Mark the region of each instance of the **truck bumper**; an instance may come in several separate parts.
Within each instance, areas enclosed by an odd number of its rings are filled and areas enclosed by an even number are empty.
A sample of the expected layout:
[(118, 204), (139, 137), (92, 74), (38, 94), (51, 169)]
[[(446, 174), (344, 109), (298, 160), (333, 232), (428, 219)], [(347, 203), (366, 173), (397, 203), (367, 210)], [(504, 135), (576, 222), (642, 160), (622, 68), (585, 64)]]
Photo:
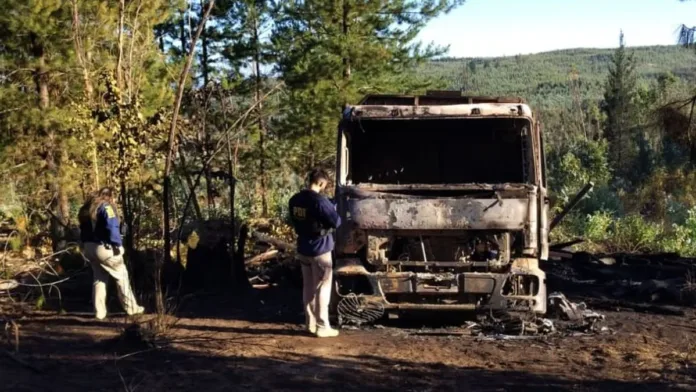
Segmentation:
[(379, 302), (387, 310), (405, 310), (465, 311), (492, 310), (525, 311), (540, 314), (546, 313), (546, 286), (545, 273), (538, 268), (538, 259), (515, 259), (508, 272), (463, 272), (459, 273), (441, 272), (368, 272), (357, 259), (338, 259), (334, 273), (336, 281), (336, 295), (340, 298), (353, 294), (363, 296), (371, 302)]

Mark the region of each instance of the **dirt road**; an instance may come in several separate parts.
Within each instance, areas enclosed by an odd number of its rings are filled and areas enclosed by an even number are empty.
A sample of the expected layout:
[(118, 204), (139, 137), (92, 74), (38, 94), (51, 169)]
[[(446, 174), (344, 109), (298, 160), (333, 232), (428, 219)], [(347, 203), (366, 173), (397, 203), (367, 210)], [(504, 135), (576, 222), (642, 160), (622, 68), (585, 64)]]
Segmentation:
[[(13, 315), (20, 326), (19, 358), (32, 365), (33, 370), (4, 355), (0, 356), (0, 389), (10, 391), (193, 391), (265, 390), (428, 391), (497, 391), (542, 390), (565, 391), (606, 390), (696, 390), (696, 314), (691, 310), (686, 317), (662, 316), (632, 313), (607, 312), (607, 325), (616, 332), (612, 335), (515, 341), (491, 341), (473, 337), (461, 325), (414, 327), (414, 323), (358, 330), (344, 330), (339, 338), (321, 340), (306, 335), (299, 326), (300, 317), (297, 293), (259, 292), (242, 299), (234, 297), (199, 297), (185, 305), (158, 348), (150, 346), (137, 339), (124, 338), (125, 319), (115, 316), (104, 322), (92, 319), (85, 305), (66, 303), (67, 315), (39, 312)], [(148, 316), (138, 320), (146, 325)]]

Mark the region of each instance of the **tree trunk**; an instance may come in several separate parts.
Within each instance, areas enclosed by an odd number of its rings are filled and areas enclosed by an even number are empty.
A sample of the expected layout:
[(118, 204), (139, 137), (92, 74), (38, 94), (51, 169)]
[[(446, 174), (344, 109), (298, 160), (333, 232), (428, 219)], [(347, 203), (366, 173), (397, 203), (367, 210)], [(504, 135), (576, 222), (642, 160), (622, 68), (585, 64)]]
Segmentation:
[(137, 90), (134, 86), (134, 72), (138, 68), (134, 66), (133, 58), (136, 39), (136, 33), (139, 28), (139, 16), (143, 4), (143, 0), (139, 0), (133, 19), (130, 25), (132, 30), (127, 66), (126, 79), (125, 83), (128, 88), (128, 104), (132, 103), (137, 92)]
[(117, 79), (117, 83), (119, 90), (119, 95), (118, 102), (121, 103), (123, 94), (123, 76), (122, 71), (123, 49), (123, 34), (124, 26), (125, 4), (125, 0), (119, 0), (119, 15), (118, 38), (118, 53), (116, 69)]
[(79, 11), (77, 3), (77, 0), (72, 0), (73, 20), (73, 40), (75, 48), (76, 56), (79, 65), (82, 70), (84, 85), (85, 96), (88, 103), (91, 104), (93, 93), (93, 87), (87, 63), (85, 57), (80, 30), (80, 24)]
[[(173, 161), (174, 145), (176, 138), (177, 121), (183, 97), (186, 81), (188, 76), (195, 51), (196, 43), (200, 36), (204, 25), (214, 5), (215, 0), (210, 0), (208, 6), (204, 15), (191, 42), (191, 50), (187, 56), (185, 65), (179, 77), (175, 102), (167, 142), (168, 148), (166, 157), (163, 184), (163, 222), (164, 252), (163, 262), (167, 263), (171, 263), (171, 252), (170, 206), (171, 170)], [(164, 304), (161, 289), (161, 281), (162, 263), (158, 260), (156, 264), (155, 272), (156, 290), (156, 305), (158, 314), (164, 314)]]
[[(59, 164), (62, 160), (63, 151), (59, 152), (58, 162), (56, 159), (56, 152), (57, 150), (55, 133), (52, 128), (44, 123), (40, 126), (48, 139), (46, 155), (46, 166), (48, 170), (50, 179), (48, 186), (52, 194), (52, 199), (50, 206), (52, 216), (50, 220), (50, 227), (54, 251), (62, 250), (65, 246), (65, 230), (69, 213), (69, 208), (67, 196), (61, 182), (59, 168)], [(37, 61), (37, 66), (34, 71), (34, 81), (36, 85), (38, 97), (38, 105), (42, 112), (46, 113), (50, 106), (49, 83), (49, 72), (46, 62), (46, 55), (44, 46), (34, 37), (32, 41), (33, 47), (33, 53)]]
[(179, 158), (181, 166), (181, 170), (185, 179), (185, 180), (190, 192), (193, 194), (192, 199), (194, 210), (196, 214), (196, 218), (201, 221), (202, 217), (202, 212), (200, 206), (196, 197), (195, 196), (195, 186), (189, 172), (188, 173), (187, 164), (183, 151), (182, 152), (180, 148), (179, 153)]
[(258, 124), (260, 133), (259, 140), (259, 160), (260, 182), (261, 187), (260, 191), (261, 195), (262, 209), (261, 214), (264, 218), (268, 216), (268, 201), (267, 178), (267, 168), (265, 139), (267, 135), (266, 123), (263, 114), (263, 103), (260, 101), (262, 96), (261, 91), (262, 78), (260, 65), (261, 61), (261, 52), (259, 30), (258, 14), (254, 11), (254, 29), (253, 33), (254, 45), (255, 81), (255, 100), (257, 104), (257, 110)]
[(129, 258), (130, 261), (134, 254), (135, 246), (133, 232), (133, 214), (128, 195), (130, 194), (126, 184), (125, 176), (121, 178), (121, 185), (120, 183), (122, 201), (121, 202), (121, 206), (126, 230), (125, 235), (124, 247), (126, 254)]
[[(342, 60), (343, 64), (343, 83), (344, 81), (343, 90), (343, 104), (341, 108), (342, 112), (348, 104), (348, 97), (347, 92), (348, 84), (350, 80), (351, 76), (351, 61), (350, 56), (348, 52), (345, 45), (343, 51), (344, 51)], [(343, 0), (342, 5), (342, 31), (344, 39), (344, 42), (348, 42), (349, 25), (348, 23), (350, 8), (347, 0)]]
[[(202, 70), (204, 85), (204, 87), (208, 85), (209, 81), (209, 64), (208, 41), (207, 32), (204, 24), (203, 29), (201, 36), (202, 54)], [(204, 5), (205, 1), (201, 0), (201, 18), (205, 10)]]
[[(235, 242), (236, 225), (235, 218), (235, 201), (236, 179), (236, 161), (233, 154), (231, 146), (231, 140), (228, 132), (226, 135), (227, 151), (228, 168), (229, 178), (229, 186), (230, 198), (229, 202), (230, 214), (230, 222), (232, 229), (232, 243), (234, 246)], [(238, 146), (238, 140), (237, 143)]]
[(249, 280), (246, 275), (246, 268), (244, 258), (244, 251), (249, 232), (248, 226), (246, 224), (241, 226), (238, 243), (233, 260), (233, 272), (236, 283), (236, 287), (240, 289), (247, 289), (251, 287)]

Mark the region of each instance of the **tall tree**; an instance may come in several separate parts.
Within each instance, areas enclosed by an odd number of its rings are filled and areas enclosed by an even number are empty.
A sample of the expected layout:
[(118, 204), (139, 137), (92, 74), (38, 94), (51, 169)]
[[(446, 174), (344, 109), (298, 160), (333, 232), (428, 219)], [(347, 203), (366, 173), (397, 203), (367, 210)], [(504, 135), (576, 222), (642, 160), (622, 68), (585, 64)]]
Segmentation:
[[(7, 67), (1, 71), (7, 76), (2, 81), (11, 90), (18, 88), (34, 94), (11, 94), (20, 100), (13, 104), (27, 108), (16, 117), (4, 119), (10, 131), (24, 128), (14, 146), (32, 147), (27, 151), (14, 150), (19, 154), (34, 153), (32, 169), (40, 171), (40, 178), (49, 194), (51, 223), (54, 248), (60, 248), (64, 244), (65, 230), (70, 221), (69, 182), (67, 146), (63, 145), (59, 132), (61, 126), (57, 122), (60, 105), (65, 102), (56, 93), (66, 86), (67, 79), (56, 76), (68, 71), (72, 50), (70, 37), (72, 13), (68, 4), (58, 0), (10, 0), (4, 3), (5, 10), (13, 10), (0, 14), (0, 53), (6, 61), (1, 62)], [(33, 146), (31, 141), (41, 137), (45, 142)]]
[(288, 85), (287, 104), (290, 108), (285, 111), (285, 132), (295, 134), (306, 152), (297, 163), (302, 169), (324, 162), (332, 156), (336, 119), (345, 103), (354, 102), (362, 95), (369, 92), (407, 92), (423, 87), (423, 80), (415, 77), (412, 71), (419, 63), (444, 52), (442, 48), (431, 46), (423, 47), (415, 41), (416, 36), (429, 20), (462, 4), (464, 0), (382, 1), (348, 0), (295, 0), (282, 2), (277, 11), (273, 34), (273, 42), (278, 53), (277, 70)]
[(267, 81), (266, 70), (273, 59), (271, 51), (269, 34), (273, 21), (271, 17), (272, 3), (266, 0), (237, 0), (228, 14), (228, 24), (234, 31), (235, 40), (229, 44), (224, 53), (225, 58), (233, 69), (240, 74), (243, 69), (248, 76), (239, 85), (239, 93), (249, 97), (249, 102), (255, 106), (253, 120), (248, 125), (251, 139), (255, 142), (254, 148), (250, 150), (248, 156), (255, 162), (254, 172), (257, 176), (258, 193), (260, 197), (260, 214), (266, 218), (269, 213), (269, 172), (271, 168), (268, 147), (271, 134), (268, 120), (270, 109), (263, 103)]
[(610, 146), (610, 156), (613, 166), (616, 170), (618, 175), (625, 176), (630, 172), (629, 163), (635, 154), (633, 137), (635, 132), (636, 99), (636, 82), (635, 65), (632, 53), (627, 52), (625, 46), (624, 35), (621, 31), (619, 46), (614, 52), (604, 93), (603, 110), (606, 114), (605, 134)]

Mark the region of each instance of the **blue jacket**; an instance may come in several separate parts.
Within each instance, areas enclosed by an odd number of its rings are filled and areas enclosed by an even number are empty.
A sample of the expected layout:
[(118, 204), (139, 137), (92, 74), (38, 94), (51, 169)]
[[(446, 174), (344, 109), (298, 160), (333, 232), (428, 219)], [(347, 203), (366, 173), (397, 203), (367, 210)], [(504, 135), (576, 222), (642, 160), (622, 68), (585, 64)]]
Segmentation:
[(107, 244), (120, 247), (122, 244), (119, 221), (114, 207), (107, 203), (103, 203), (97, 208), (96, 221), (93, 225), (91, 220), (80, 222), (81, 242), (91, 242)]
[(300, 255), (312, 257), (333, 251), (334, 246), (334, 240), (331, 230), (340, 227), (341, 221), (334, 205), (325, 197), (311, 190), (303, 190), (292, 197), (289, 202), (290, 217), (293, 225), (298, 236), (297, 243), (297, 250)]

